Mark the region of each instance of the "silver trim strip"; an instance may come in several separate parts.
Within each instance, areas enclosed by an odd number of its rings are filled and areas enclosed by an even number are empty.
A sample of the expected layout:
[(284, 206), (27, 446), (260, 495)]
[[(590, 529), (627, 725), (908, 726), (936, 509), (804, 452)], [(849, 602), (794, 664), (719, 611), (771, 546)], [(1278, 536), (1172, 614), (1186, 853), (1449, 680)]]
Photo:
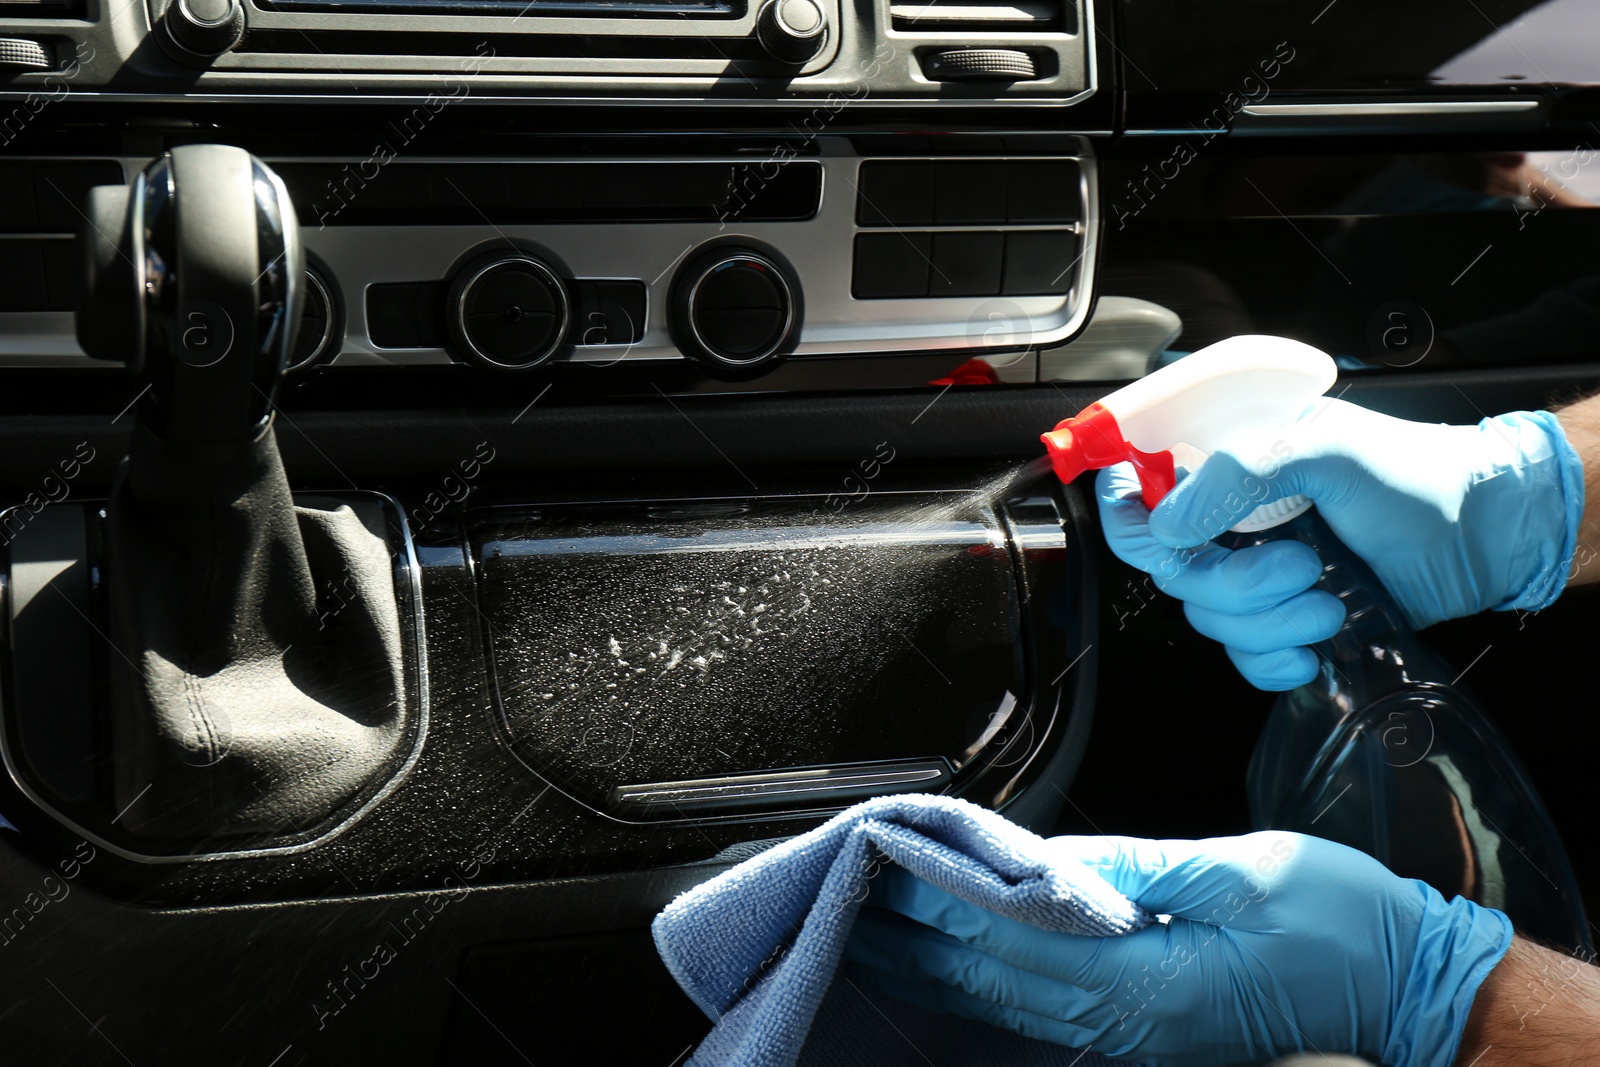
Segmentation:
[(1534, 99), (1524, 100), (1340, 102), (1247, 105), (1240, 110), (1242, 114), (1265, 118), (1284, 117), (1302, 118), (1424, 116), (1521, 113), (1538, 109), (1541, 101)]
[(782, 800), (792, 798), (817, 802), (816, 794), (843, 790), (882, 789), (935, 781), (948, 776), (949, 772), (944, 763), (929, 762), (898, 766), (887, 764), (829, 767), (791, 771), (738, 774), (712, 778), (623, 785), (612, 789), (612, 798), (616, 803), (643, 806), (679, 807), (684, 804), (728, 803), (740, 800)]
[[(792, 96), (764, 99), (701, 97), (603, 97), (528, 95), (471, 96), (471, 106), (508, 105), (667, 107), (699, 106), (727, 109), (756, 108), (790, 110), (826, 110), (839, 92), (835, 89), (810, 97)], [(105, 100), (121, 103), (162, 104), (209, 104), (248, 103), (362, 105), (424, 105), (438, 98), (425, 93), (356, 95), (277, 93), (200, 93), (182, 94), (118, 93), (73, 89), (70, 96), (73, 101)], [(1095, 93), (1093, 86), (1066, 98), (1000, 98), (988, 99), (872, 97), (871, 106), (888, 108), (973, 109), (1008, 108), (1057, 108), (1079, 104)], [(39, 95), (38, 90), (0, 90), (0, 101), (24, 102)], [(1112, 136), (1109, 129), (1066, 129), (1059, 131), (1085, 136)]]

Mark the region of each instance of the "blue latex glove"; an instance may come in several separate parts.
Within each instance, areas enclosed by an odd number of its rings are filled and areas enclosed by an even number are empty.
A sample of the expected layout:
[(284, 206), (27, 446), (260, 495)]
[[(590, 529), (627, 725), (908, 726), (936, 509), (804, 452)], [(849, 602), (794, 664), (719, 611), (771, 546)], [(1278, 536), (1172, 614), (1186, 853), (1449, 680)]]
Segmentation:
[(1199, 1067), (1264, 1062), (1297, 1051), (1357, 1054), (1392, 1067), (1447, 1067), (1454, 1062), (1477, 988), (1509, 948), (1514, 932), (1506, 915), (1458, 898), (1448, 902), (1424, 882), (1397, 877), (1369, 856), (1339, 844), (1281, 830), (1195, 842), (1122, 838), (1055, 838), (1064, 863), (1088, 862), (1127, 897), (1171, 921), (1121, 937), (1099, 938), (1050, 933), (987, 913), (893, 867), (880, 873), (845, 950), (853, 981), (922, 1007), (977, 1019), (1030, 1036), (1156, 1067)]
[(1216, 452), (1150, 512), (1142, 505), (1132, 468), (1125, 464), (1101, 471), (1096, 487), (1108, 546), (1125, 562), (1152, 575), (1159, 588), (1185, 601), (1186, 617), (1199, 632), (1222, 643), (1246, 679), (1261, 689), (1284, 691), (1312, 680), (1318, 663), (1308, 645), (1332, 637), (1343, 620), (1343, 608), (1330, 594), (1312, 588), (1321, 566), (1311, 548), (1288, 540), (1231, 552), (1209, 542), (1262, 504), (1299, 493), (1313, 500), (1332, 531), (1370, 565), (1416, 628), (1492, 608), (1540, 610), (1560, 595), (1572, 565), (1585, 496), (1581, 461), (1550, 412), (1514, 412), (1470, 426), (1423, 424), (1393, 418), (1333, 398), (1321, 402), (1275, 438)]

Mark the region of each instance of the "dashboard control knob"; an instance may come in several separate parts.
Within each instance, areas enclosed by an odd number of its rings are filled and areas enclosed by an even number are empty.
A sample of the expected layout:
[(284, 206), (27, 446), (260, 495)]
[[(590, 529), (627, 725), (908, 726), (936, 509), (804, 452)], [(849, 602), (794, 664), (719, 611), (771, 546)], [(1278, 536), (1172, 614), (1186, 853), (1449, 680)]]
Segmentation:
[(207, 62), (231, 50), (242, 40), (245, 27), (245, 14), (240, 0), (170, 0), (161, 20), (162, 35), (175, 57), (186, 62)]
[(463, 356), (494, 369), (517, 370), (530, 369), (547, 361), (564, 343), (570, 320), (570, 299), (562, 279), (543, 261), (522, 252), (495, 252), (466, 266), (452, 285), (446, 304), (452, 336)]
[(924, 75), (931, 81), (985, 80), (994, 81), (1017, 81), (1038, 79), (1039, 75), (1034, 59), (1028, 52), (1017, 49), (981, 48), (948, 49), (927, 55), (923, 60)]
[(774, 59), (787, 64), (802, 65), (814, 57), (822, 50), (827, 38), (827, 22), (825, 12), (816, 0), (768, 0), (758, 13), (756, 28), (758, 41)]
[(5, 37), (0, 39), (0, 71), (39, 70), (53, 70), (54, 64), (45, 48), (37, 41), (29, 39)]
[(787, 353), (799, 332), (798, 286), (774, 259), (761, 253), (741, 248), (719, 248), (695, 258), (679, 276), (675, 284), (674, 317), (680, 348), (717, 372), (735, 375), (761, 369)]

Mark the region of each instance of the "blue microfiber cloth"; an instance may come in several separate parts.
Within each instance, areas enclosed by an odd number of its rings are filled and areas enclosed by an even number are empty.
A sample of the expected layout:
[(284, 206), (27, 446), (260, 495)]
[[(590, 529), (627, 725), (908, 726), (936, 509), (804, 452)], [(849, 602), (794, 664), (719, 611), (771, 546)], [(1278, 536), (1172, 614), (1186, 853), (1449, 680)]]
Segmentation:
[(851, 926), (868, 893), (870, 877), (890, 860), (923, 880), (996, 913), (1050, 931), (1095, 936), (1122, 935), (1147, 926), (1154, 918), (1086, 867), (1062, 862), (1046, 841), (993, 812), (957, 798), (909, 795), (871, 799), (839, 814), (820, 827), (781, 844), (682, 894), (656, 917), (652, 930), (661, 957), (683, 990), (716, 1024), (685, 1067), (794, 1067), (819, 1008), (834, 979)]

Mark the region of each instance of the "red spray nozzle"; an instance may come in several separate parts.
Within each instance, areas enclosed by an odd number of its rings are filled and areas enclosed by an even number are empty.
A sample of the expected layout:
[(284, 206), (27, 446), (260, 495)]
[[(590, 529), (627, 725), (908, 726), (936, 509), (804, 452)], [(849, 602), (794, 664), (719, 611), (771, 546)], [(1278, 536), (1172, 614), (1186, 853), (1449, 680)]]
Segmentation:
[(1078, 415), (1062, 421), (1053, 430), (1041, 436), (1056, 475), (1064, 482), (1069, 482), (1087, 470), (1104, 468), (1126, 460), (1133, 464), (1140, 478), (1143, 501), (1148, 508), (1153, 508), (1175, 485), (1175, 466), (1170, 452), (1145, 453), (1127, 441), (1113, 413), (1101, 404), (1095, 402)]

